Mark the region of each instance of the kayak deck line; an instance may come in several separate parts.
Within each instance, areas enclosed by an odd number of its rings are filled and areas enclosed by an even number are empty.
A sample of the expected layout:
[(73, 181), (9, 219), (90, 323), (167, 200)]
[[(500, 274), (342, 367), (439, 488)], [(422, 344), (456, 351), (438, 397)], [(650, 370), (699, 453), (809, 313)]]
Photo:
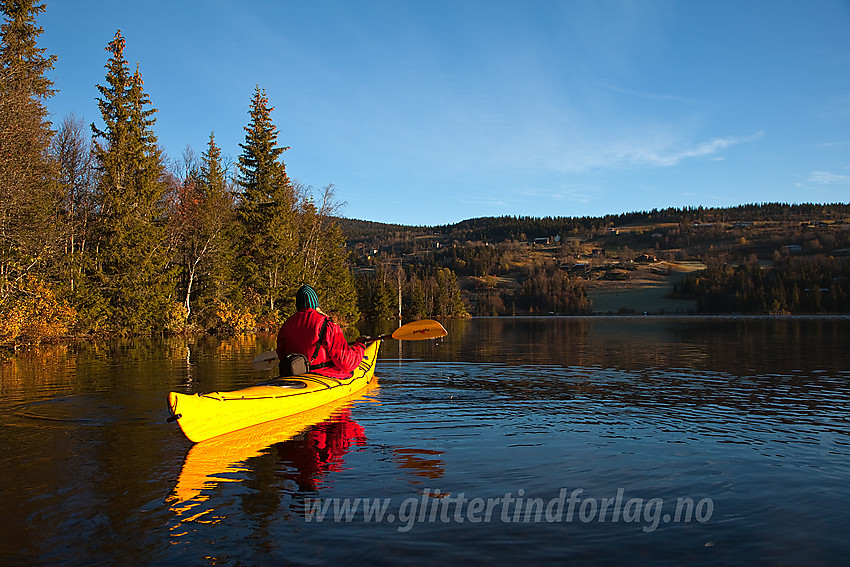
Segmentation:
[[(316, 383), (324, 388), (307, 389), (307, 391), (297, 391), (293, 392), (296, 388), (271, 384), (266, 384), (260, 385), (264, 388), (279, 388), (290, 391), (276, 395), (260, 395), (248, 396), (244, 395), (237, 397), (233, 396), (231, 397), (222, 395), (219, 391), (206, 394), (198, 394), (199, 397), (213, 399), (220, 402), (249, 401), (255, 400), (288, 398), (303, 395), (308, 395), (320, 390), (331, 389), (351, 384), (352, 380), (346, 382), (338, 381), (338, 384), (328, 384), (319, 380), (315, 380)], [(303, 387), (297, 388), (299, 390), (310, 387), (306, 383)], [(299, 376), (300, 379), (310, 379), (310, 377), (306, 376)]]
[[(362, 361), (349, 378), (337, 378), (311, 373), (284, 379), (284, 385), (273, 380), (234, 391), (186, 394), (171, 391), (168, 396), (168, 406), (171, 416), (167, 421), (176, 421), (184, 435), (191, 441), (198, 442), (233, 431), (303, 412), (347, 396), (365, 388), (373, 380), (380, 340), (368, 345)], [(302, 385), (294, 388), (291, 383), (298, 383)]]
[[(227, 401), (245, 400), (275, 398), (284, 398), (293, 396), (313, 393), (319, 389), (330, 389), (339, 385), (330, 385), (318, 380), (314, 380), (314, 383), (319, 385), (310, 389), (310, 385), (305, 382), (304, 387), (294, 388), (272, 384), (262, 384), (255, 386), (246, 388), (237, 392), (246, 391), (253, 388), (261, 388), (265, 389), (278, 388), (282, 391), (278, 394), (260, 395), (244, 395), (236, 396), (227, 394), (234, 394), (235, 392), (214, 392), (203, 394), (198, 394), (199, 396), (214, 399), (222, 402)], [(306, 376), (301, 376), (305, 381), (310, 378)], [(307, 388), (307, 392), (296, 391)]]

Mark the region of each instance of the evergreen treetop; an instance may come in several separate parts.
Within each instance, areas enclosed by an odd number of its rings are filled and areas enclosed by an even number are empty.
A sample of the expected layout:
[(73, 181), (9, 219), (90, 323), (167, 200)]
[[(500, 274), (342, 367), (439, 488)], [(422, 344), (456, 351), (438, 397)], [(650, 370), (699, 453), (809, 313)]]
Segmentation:
[(222, 164), (222, 159), (221, 150), (216, 143), (214, 133), (210, 133), (208, 148), (202, 155), (200, 167), (200, 176), (208, 191), (217, 189), (222, 191), (226, 190), (227, 178), (226, 172)]
[(152, 129), (155, 123), (154, 115), (157, 111), (151, 104), (149, 97), (143, 90), (143, 81), (138, 66), (132, 75), (123, 54), (125, 41), (119, 29), (105, 50), (112, 54), (106, 66), (106, 85), (96, 85), (101, 95), (97, 101), (105, 125), (103, 129), (91, 124), (95, 140), (94, 151), (101, 178), (104, 212), (120, 216), (131, 214), (157, 218), (162, 212), (160, 201), (165, 188), (161, 183), (164, 170), (161, 153), (157, 146), (157, 139)]
[(2, 42), (0, 49), (0, 62), (2, 62), (4, 88), (13, 85), (23, 88), (33, 97), (41, 99), (48, 98), (54, 94), (53, 83), (45, 74), (52, 69), (57, 58), (54, 54), (45, 58), (46, 49), (37, 47), (37, 38), (44, 30), (36, 24), (36, 16), (45, 11), (45, 5), (38, 0), (0, 0), (0, 10), (8, 17), (0, 28)]
[(264, 90), (256, 85), (249, 112), (250, 122), (244, 129), (246, 133), (246, 142), (238, 144), (243, 151), (239, 158), (239, 183), (245, 193), (244, 199), (248, 205), (267, 203), (274, 200), (279, 185), (289, 183), (283, 161), (278, 161), (282, 153), (290, 148), (277, 146), (278, 131), (270, 117), (274, 107), (269, 106), (268, 98)]

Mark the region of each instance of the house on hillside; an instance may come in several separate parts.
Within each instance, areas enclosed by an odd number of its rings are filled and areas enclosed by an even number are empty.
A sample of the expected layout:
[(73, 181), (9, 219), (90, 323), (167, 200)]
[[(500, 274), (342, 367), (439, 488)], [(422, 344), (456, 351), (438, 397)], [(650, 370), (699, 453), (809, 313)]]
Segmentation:
[(657, 256), (648, 253), (644, 253), (640, 255), (635, 259), (636, 262), (647, 263), (654, 263), (658, 262)]
[(583, 262), (569, 263), (565, 262), (560, 265), (561, 270), (565, 270), (571, 274), (578, 275), (582, 275), (587, 274), (590, 270), (591, 267), (589, 262)]

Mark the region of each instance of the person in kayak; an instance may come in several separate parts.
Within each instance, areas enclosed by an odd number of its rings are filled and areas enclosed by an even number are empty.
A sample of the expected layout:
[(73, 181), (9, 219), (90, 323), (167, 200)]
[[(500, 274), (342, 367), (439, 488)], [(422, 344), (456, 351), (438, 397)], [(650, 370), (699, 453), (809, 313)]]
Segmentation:
[(359, 340), (350, 346), (345, 339), (342, 329), (325, 314), (320, 311), (317, 293), (311, 286), (304, 284), (296, 291), (296, 312), (286, 320), (280, 329), (277, 337), (276, 352), (282, 362), (289, 353), (299, 353), (306, 357), (310, 366), (310, 371), (334, 378), (348, 378), (362, 360), (366, 344)]

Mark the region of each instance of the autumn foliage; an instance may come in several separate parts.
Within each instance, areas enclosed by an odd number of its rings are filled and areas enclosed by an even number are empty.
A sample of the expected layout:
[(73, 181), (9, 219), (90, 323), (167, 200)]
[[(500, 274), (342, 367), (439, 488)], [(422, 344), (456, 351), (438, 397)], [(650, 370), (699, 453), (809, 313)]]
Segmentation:
[(68, 337), (76, 321), (76, 310), (64, 300), (57, 297), (53, 289), (42, 280), (35, 276), (25, 276), (17, 293), (10, 294), (3, 308), (3, 317), (0, 317), (0, 344), (12, 344), (17, 345)]

